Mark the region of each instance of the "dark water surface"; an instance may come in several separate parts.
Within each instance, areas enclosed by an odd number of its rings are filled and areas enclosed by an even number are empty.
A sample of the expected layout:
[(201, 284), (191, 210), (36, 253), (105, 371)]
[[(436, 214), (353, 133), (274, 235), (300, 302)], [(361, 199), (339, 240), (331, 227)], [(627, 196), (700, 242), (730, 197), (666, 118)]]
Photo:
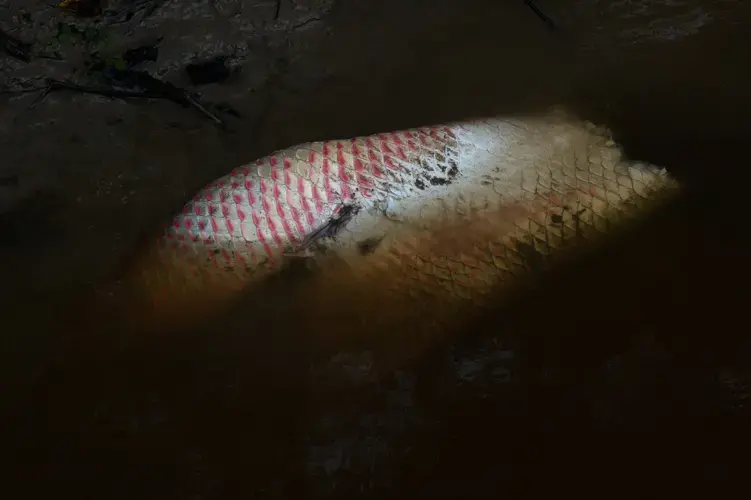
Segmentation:
[[(352, 2), (285, 0), (275, 22), (275, 2), (171, 2), (130, 35), (115, 34), (115, 44), (159, 34), (165, 38), (154, 72), (185, 86), (180, 68), (195, 54), (205, 58), (230, 50), (242, 73), (202, 89), (206, 98), (231, 102), (245, 117), (224, 134), (195, 112), (164, 102), (131, 103), (59, 93), (29, 110), (33, 96), (0, 100), (0, 162), (2, 231), (2, 428), (9, 498), (68, 492), (80, 498), (265, 498), (505, 494), (576, 491), (603, 494), (669, 488), (673, 492), (735, 484), (747, 469), (751, 354), (746, 325), (749, 243), (745, 240), (748, 130), (751, 5), (738, 1), (537, 1), (561, 27), (550, 31), (522, 1), (389, 0)], [(141, 235), (163, 223), (199, 187), (236, 166), (281, 147), (312, 140), (358, 135), (486, 114), (529, 111), (566, 103), (593, 121), (608, 124), (631, 156), (666, 166), (690, 188), (690, 195), (599, 253), (542, 279), (539, 287), (490, 313), (470, 316), (456, 346), (438, 342), (416, 362), (380, 372), (372, 349), (317, 342), (328, 327), (290, 314), (286, 284), (279, 283), (206, 326), (120, 346), (119, 319), (105, 311), (67, 308), (106, 284)], [(29, 65), (0, 58), (2, 78), (22, 80), (42, 74), (70, 75), (73, 64), (34, 61)], [(18, 0), (0, 5), (2, 28), (14, 26), (28, 1)], [(96, 340), (76, 335), (73, 318), (96, 317)], [(419, 318), (403, 326), (407, 339)], [(29, 24), (20, 33), (45, 30)]]

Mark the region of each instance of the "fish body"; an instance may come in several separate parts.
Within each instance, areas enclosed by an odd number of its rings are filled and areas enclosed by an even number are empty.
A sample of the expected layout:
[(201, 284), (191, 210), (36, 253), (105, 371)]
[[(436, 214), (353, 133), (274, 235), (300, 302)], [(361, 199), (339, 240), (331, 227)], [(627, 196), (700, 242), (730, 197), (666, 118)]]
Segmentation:
[(546, 114), (480, 119), (349, 139), (308, 143), (283, 150), (236, 169), (199, 191), (177, 215), (137, 270), (146, 296), (156, 304), (172, 304), (185, 310), (185, 303), (219, 303), (277, 271), (292, 256), (305, 256), (324, 263), (334, 254), (339, 265), (344, 261), (349, 273), (366, 284), (389, 275), (391, 289), (411, 295), (423, 293), (473, 300), (502, 283), (545, 264), (564, 249), (577, 248), (606, 233), (623, 221), (645, 212), (676, 185), (663, 168), (626, 159), (606, 128), (597, 127), (557, 109)]

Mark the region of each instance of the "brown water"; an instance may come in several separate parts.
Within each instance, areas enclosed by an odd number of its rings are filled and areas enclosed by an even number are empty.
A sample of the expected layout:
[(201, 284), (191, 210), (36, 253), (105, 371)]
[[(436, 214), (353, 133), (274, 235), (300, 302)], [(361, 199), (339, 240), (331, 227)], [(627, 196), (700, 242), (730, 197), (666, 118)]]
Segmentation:
[[(287, 497), (311, 493), (374, 495), (391, 484), (390, 494), (481, 492), (631, 484), (640, 487), (652, 482), (689, 489), (697, 482), (737, 479), (745, 464), (733, 455), (748, 444), (738, 431), (748, 414), (749, 345), (743, 334), (747, 244), (743, 242), (746, 124), (751, 108), (748, 73), (750, 6), (733, 1), (613, 2), (538, 2), (563, 28), (553, 35), (521, 1), (368, 1), (346, 4), (310, 1), (284, 2), (278, 26), (271, 23), (269, 8), (245, 1), (238, 17), (174, 21), (199, 4), (182, 3), (184, 11), (155, 16), (154, 27), (135, 32), (165, 34), (162, 66), (169, 71), (187, 52), (213, 52), (218, 40), (243, 41), (243, 73), (234, 81), (205, 88), (206, 97), (230, 102), (246, 115), (232, 133), (220, 133), (198, 115), (165, 102), (121, 103), (57, 93), (30, 111), (28, 98), (2, 103), (2, 170), (20, 174), (18, 197), (30, 195), (16, 214), (3, 220), (17, 234), (1, 249), (5, 314), (8, 426), (14, 435), (9, 471), (29, 485), (72, 488), (84, 497), (226, 498), (229, 494)], [(609, 124), (632, 156), (664, 165), (690, 185), (705, 189), (599, 255), (544, 280), (540, 290), (467, 327), (482, 334), (450, 349), (436, 343), (436, 353), (379, 381), (353, 382), (341, 373), (369, 361), (360, 354), (329, 359), (338, 346), (310, 345), (324, 326), (286, 317), (284, 282), (206, 328), (117, 352), (106, 339), (119, 323), (89, 310), (99, 322), (100, 342), (66, 347), (67, 321), (48, 316), (63, 299), (78, 297), (106, 282), (138, 238), (168, 218), (196, 188), (240, 164), (281, 147), (310, 140), (350, 136), (484, 114), (531, 110), (566, 102), (595, 121)], [(44, 379), (45, 365), (64, 348), (72, 360)], [(310, 466), (329, 469), (311, 490), (300, 480)], [(594, 315), (569, 315), (579, 301), (593, 302)], [(322, 18), (293, 30), (283, 23), (300, 24), (313, 14)], [(508, 361), (496, 341), (515, 353)], [(479, 375), (461, 378), (470, 365)], [(262, 309), (269, 325), (254, 316)], [(633, 431), (655, 431), (636, 439)]]

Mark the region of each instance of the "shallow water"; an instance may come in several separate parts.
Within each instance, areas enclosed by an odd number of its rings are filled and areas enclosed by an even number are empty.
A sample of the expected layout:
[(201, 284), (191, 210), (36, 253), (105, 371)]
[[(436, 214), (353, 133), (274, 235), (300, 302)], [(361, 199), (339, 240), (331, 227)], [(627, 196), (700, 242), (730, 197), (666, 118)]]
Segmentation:
[[(263, 496), (339, 495), (429, 492), (455, 493), (556, 485), (646, 484), (650, 481), (688, 490), (694, 483), (738, 479), (745, 464), (732, 456), (746, 443), (737, 429), (748, 415), (749, 347), (742, 331), (747, 266), (743, 259), (745, 122), (751, 108), (746, 56), (751, 10), (744, 2), (652, 1), (595, 2), (536, 2), (560, 24), (561, 33), (551, 34), (521, 1), (306, 2), (283, 2), (279, 20), (273, 21), (274, 6), (244, 2), (238, 16), (221, 17), (207, 3), (175, 2), (130, 36), (166, 35), (162, 55), (153, 70), (184, 85), (178, 69), (195, 54), (209, 56), (230, 47), (243, 70), (234, 80), (204, 88), (206, 98), (229, 101), (246, 116), (233, 133), (221, 133), (200, 115), (165, 102), (128, 103), (59, 93), (29, 111), (30, 96), (1, 101), (2, 177), (18, 175), (18, 187), (3, 190), (2, 213), (24, 198), (28, 202), (3, 222), (7, 234), (1, 251), (5, 313), (5, 407), (13, 436), (10, 473), (30, 487), (71, 488), (89, 497), (225, 498), (230, 491)], [(479, 115), (531, 110), (567, 102), (594, 121), (609, 124), (632, 156), (666, 166), (677, 178), (707, 189), (601, 255), (543, 281), (539, 290), (497, 307), (502, 313), (466, 320), (479, 335), (452, 347), (436, 341), (434, 354), (378, 372), (379, 352), (400, 351), (399, 341), (344, 347), (309, 317), (290, 318), (288, 285), (282, 281), (199, 331), (114, 349), (107, 335), (118, 330), (108, 311), (91, 311), (100, 340), (83, 345), (65, 345), (74, 318), (48, 316), (67, 300), (104, 286), (140, 236), (162, 223), (199, 187), (236, 166), (281, 147), (312, 140), (351, 136)], [(65, 75), (72, 69), (62, 63), (36, 62), (29, 67), (0, 58), (4, 76)], [(0, 10), (0, 19), (7, 30), (23, 0)], [(48, 374), (48, 362), (64, 351), (71, 360)], [(658, 432), (647, 439), (629, 439), (634, 430)], [(231, 14), (238, 4), (218, 2), (217, 10)], [(572, 314), (584, 302), (595, 315)], [(364, 319), (378, 314), (378, 307), (362, 308)], [(347, 303), (332, 303), (328, 321)], [(584, 449), (589, 456), (578, 462), (570, 458)]]

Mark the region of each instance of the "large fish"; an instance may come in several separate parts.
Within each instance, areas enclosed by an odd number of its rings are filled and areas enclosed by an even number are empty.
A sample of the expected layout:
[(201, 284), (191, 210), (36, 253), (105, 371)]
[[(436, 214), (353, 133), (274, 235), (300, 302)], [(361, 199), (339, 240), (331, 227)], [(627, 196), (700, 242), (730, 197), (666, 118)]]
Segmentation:
[(626, 159), (608, 131), (557, 109), (547, 113), (473, 120), (343, 140), (315, 142), (292, 147), (238, 168), (197, 192), (128, 274), (156, 318), (192, 318), (215, 309), (292, 260), (305, 259), (317, 263), (315, 282), (321, 283), (311, 300), (325, 299), (327, 285), (345, 273), (349, 282), (361, 283), (364, 293), (377, 290), (418, 303), (428, 297), (449, 303), (479, 300), (490, 291), (548, 263), (572, 248), (581, 248), (629, 219), (643, 214), (677, 188), (663, 168)]

